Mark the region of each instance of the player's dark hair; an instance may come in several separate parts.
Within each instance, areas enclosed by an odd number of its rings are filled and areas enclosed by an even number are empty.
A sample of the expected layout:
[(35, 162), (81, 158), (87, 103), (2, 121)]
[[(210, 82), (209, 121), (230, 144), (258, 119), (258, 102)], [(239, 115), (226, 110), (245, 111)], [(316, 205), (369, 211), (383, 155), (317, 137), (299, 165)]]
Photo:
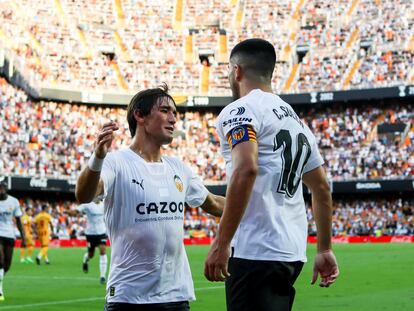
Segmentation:
[(43, 212), (44, 211), (47, 210), (48, 206), (45, 204), (43, 204), (41, 208)]
[(147, 89), (139, 92), (132, 98), (128, 106), (127, 111), (127, 120), (129, 125), (129, 129), (132, 137), (136, 135), (137, 123), (133, 113), (139, 112), (142, 117), (146, 116), (150, 114), (153, 107), (158, 101), (161, 98), (166, 97), (172, 100), (175, 106), (176, 105), (174, 100), (171, 95), (168, 94), (168, 86), (164, 82), (160, 87), (151, 89)]
[(232, 50), (230, 56), (230, 60), (239, 65), (245, 73), (247, 78), (264, 83), (270, 83), (271, 81), (276, 61), (276, 53), (273, 45), (269, 42), (262, 39), (254, 38), (245, 40), (237, 44)]

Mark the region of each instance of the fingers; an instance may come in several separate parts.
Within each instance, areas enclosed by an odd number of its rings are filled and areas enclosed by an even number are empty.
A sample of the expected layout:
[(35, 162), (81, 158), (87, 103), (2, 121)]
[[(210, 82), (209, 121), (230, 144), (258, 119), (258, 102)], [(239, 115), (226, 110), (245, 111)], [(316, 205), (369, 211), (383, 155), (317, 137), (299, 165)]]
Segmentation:
[(115, 130), (110, 129), (106, 129), (108, 130), (101, 131), (99, 135), (98, 134), (98, 138), (97, 140), (98, 144), (101, 144), (103, 139), (109, 136), (112, 137), (112, 135), (114, 131)]
[(214, 282), (222, 282), (226, 280), (230, 275), (227, 269), (227, 265), (211, 264), (210, 265), (207, 261), (205, 264), (204, 274), (207, 279), (208, 280)]
[(205, 263), (204, 272), (204, 276), (205, 276), (207, 280), (212, 281), (213, 281), (210, 276), (210, 272), (208, 263), (206, 261)]
[(110, 147), (110, 144), (113, 139), (114, 137), (113, 132), (119, 129), (118, 125), (115, 122), (111, 121), (112, 122), (105, 123), (99, 133), (96, 142), (97, 146), (96, 147), (96, 153), (98, 157), (103, 158), (104, 158), (106, 154), (106, 149), (104, 145), (109, 144), (107, 147)]
[(335, 266), (330, 274), (328, 275), (322, 276), (321, 274), (321, 281), (319, 285), (319, 286), (324, 287), (328, 287), (335, 282), (337, 278), (339, 275), (339, 270), (337, 266)]
[(311, 285), (314, 285), (318, 277), (318, 272), (316, 268), (314, 268), (313, 271), (313, 275), (311, 281)]

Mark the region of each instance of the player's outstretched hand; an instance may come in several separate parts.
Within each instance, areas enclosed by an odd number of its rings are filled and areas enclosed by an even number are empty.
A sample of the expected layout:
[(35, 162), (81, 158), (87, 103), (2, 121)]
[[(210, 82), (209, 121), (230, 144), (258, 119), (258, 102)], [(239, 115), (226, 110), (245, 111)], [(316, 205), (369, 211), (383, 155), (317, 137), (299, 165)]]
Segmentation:
[(230, 256), (230, 246), (219, 246), (217, 238), (213, 243), (211, 248), (207, 256), (205, 263), (204, 276), (210, 281), (225, 281), (230, 275), (228, 271), (228, 260)]
[(336, 258), (332, 250), (327, 250), (322, 252), (318, 252), (315, 259), (313, 271), (313, 275), (311, 283), (313, 285), (317, 280), (319, 273), (320, 275), (320, 281), (319, 286), (324, 287), (328, 287), (333, 284), (339, 275), (339, 268), (337, 263)]
[(101, 130), (99, 131), (98, 136), (96, 142), (95, 155), (99, 158), (104, 159), (111, 145), (114, 138), (114, 131), (118, 130), (119, 128), (117, 124), (113, 121), (104, 124)]

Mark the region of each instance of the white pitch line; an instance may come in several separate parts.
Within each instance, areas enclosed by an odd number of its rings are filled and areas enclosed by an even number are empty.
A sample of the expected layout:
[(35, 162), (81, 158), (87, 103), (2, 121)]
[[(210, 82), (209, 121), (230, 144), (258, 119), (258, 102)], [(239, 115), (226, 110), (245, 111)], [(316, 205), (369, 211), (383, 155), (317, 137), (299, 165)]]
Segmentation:
[(73, 280), (81, 280), (96, 281), (100, 279), (97, 277), (94, 278), (90, 277), (65, 277), (53, 276), (49, 277), (33, 276), (14, 275), (9, 277), (11, 279), (43, 279), (48, 280), (52, 279), (59, 280), (66, 280), (64, 279)]
[[(83, 302), (87, 302), (100, 300), (104, 300), (104, 297), (90, 297), (92, 298), (88, 298), (69, 300), (65, 300), (50, 302), (41, 303), (29, 304), (18, 305), (8, 306), (3, 306), (2, 305), (1, 310), (19, 309), (28, 307), (33, 308), (52, 305), (68, 304), (72, 303)], [(213, 286), (211, 287), (207, 287), (195, 288), (195, 291), (201, 291), (218, 289), (222, 289), (225, 287), (223, 286)]]
[[(38, 279), (51, 280), (49, 279), (64, 280), (66, 279), (71, 280), (82, 280), (95, 281), (98, 279), (95, 277), (80, 277), (66, 276), (68, 277), (60, 276), (56, 276), (46, 277), (38, 276), (18, 275), (13, 275), (8, 278), (13, 279)], [(207, 284), (211, 283), (211, 281), (205, 280), (196, 280), (192, 282), (195, 284), (201, 284), (199, 283)]]

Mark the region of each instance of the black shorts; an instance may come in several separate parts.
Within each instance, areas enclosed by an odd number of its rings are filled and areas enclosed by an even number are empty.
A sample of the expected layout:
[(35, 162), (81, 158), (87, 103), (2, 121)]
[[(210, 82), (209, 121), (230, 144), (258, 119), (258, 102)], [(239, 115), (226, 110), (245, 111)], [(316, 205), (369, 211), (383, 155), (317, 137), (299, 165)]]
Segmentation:
[(254, 260), (250, 260), (233, 257), (229, 259), (228, 268), (230, 275), (226, 282), (226, 295), (227, 311), (291, 311), (295, 295), (295, 290), (293, 286), (303, 267), (303, 262), (285, 262)]
[(5, 246), (14, 247), (15, 243), (15, 239), (11, 238), (5, 237), (0, 236), (0, 244)]
[(87, 248), (89, 249), (93, 249), (98, 246), (101, 245), (106, 245), (107, 239), (107, 238), (106, 234), (103, 234), (99, 235), (86, 235), (87, 244)]
[(188, 301), (182, 301), (180, 302), (161, 303), (153, 304), (139, 304), (117, 303), (106, 303), (103, 311), (189, 311), (190, 309)]

